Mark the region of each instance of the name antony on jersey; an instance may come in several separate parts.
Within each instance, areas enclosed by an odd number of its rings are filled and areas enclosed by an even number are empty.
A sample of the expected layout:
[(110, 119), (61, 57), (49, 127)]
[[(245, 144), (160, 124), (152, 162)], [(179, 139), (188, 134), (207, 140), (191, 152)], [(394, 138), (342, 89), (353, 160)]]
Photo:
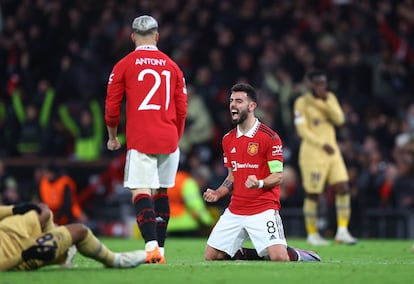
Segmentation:
[(164, 59), (150, 58), (136, 58), (135, 65), (145, 65), (162, 66), (166, 66), (166, 61), (168, 61)]
[[(165, 59), (147, 58), (136, 58), (135, 65), (144, 65), (162, 66), (166, 66), (166, 61)], [(109, 77), (108, 84), (112, 83), (114, 73), (111, 73)]]

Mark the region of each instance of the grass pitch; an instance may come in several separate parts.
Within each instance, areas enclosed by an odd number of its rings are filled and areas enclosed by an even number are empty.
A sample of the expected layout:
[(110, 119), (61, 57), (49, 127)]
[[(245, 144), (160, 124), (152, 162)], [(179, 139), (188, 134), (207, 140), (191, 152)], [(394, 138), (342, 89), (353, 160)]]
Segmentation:
[[(204, 261), (203, 256), (206, 239), (168, 238), (167, 243), (166, 257), (167, 265), (144, 265), (131, 269), (104, 269), (101, 264), (77, 254), (74, 260), (74, 266), (70, 269), (62, 269), (56, 266), (46, 267), (36, 271), (22, 272), (6, 272), (0, 273), (0, 284), (6, 284), (31, 283), (36, 284), (48, 283), (69, 284), (79, 283), (96, 284), (112, 283), (185, 284), (227, 284), (238, 283), (242, 284), (277, 283), (327, 283), (331, 284), (384, 283), (411, 283), (414, 279), (414, 254), (411, 250), (413, 240), (360, 240), (358, 244), (354, 246), (338, 245), (333, 243), (326, 247), (311, 247), (302, 239), (287, 239), (290, 246), (306, 249), (314, 249), (322, 258), (322, 263), (305, 263), (297, 262), (279, 263), (263, 261), (240, 261), (208, 262)], [(143, 240), (117, 239), (101, 239), (105, 244), (115, 251), (123, 251), (144, 248)]]

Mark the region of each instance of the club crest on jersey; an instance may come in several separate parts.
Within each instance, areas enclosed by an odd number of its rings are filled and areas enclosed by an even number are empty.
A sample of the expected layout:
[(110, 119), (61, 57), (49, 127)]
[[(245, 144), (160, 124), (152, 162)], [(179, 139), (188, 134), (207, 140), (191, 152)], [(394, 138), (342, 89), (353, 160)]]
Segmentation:
[(257, 154), (258, 152), (259, 145), (258, 143), (250, 142), (248, 145), (247, 150), (248, 154), (252, 156)]

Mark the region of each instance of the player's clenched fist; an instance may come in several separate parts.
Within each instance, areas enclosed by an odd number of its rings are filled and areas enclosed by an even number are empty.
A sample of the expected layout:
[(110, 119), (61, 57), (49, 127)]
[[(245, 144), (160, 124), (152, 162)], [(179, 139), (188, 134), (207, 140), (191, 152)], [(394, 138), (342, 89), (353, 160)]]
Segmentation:
[(113, 151), (113, 150), (117, 150), (121, 148), (121, 145), (117, 137), (114, 139), (108, 139), (107, 145), (107, 149)]
[(207, 202), (214, 202), (218, 201), (219, 197), (219, 195), (217, 191), (209, 188), (203, 193), (203, 199)]
[(245, 186), (250, 189), (257, 188), (259, 188), (259, 181), (256, 176), (257, 175), (249, 175), (246, 180), (245, 182)]

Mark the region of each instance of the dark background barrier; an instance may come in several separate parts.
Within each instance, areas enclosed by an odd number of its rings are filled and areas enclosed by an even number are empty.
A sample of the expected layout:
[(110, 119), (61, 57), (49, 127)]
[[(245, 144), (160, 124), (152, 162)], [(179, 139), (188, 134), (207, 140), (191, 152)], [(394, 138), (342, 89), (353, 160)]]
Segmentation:
[[(36, 171), (51, 163), (55, 163), (76, 181), (79, 194), (88, 185), (92, 176), (97, 176), (104, 171), (109, 166), (111, 159), (102, 159), (90, 162), (78, 161), (70, 161), (66, 159), (32, 158), (10, 158), (4, 160), (7, 172), (18, 180), (19, 184), (19, 189), (24, 199), (29, 199), (36, 196), (37, 187), (36, 178)], [(352, 228), (355, 230), (358, 237), (369, 238), (398, 238), (403, 239), (414, 238), (414, 212), (411, 210), (366, 208), (360, 215), (360, 220), (356, 221), (357, 227)], [(110, 197), (104, 196), (99, 197), (99, 194), (91, 199), (86, 206), (85, 210), (90, 217), (90, 224), (99, 232), (103, 234), (116, 235), (126, 235), (128, 230), (123, 229), (121, 234), (116, 230), (109, 229), (102, 224), (107, 223), (109, 228), (112, 228), (114, 223), (121, 227), (124, 226), (128, 227), (133, 217), (128, 191), (120, 189)], [(306, 234), (303, 219), (302, 208), (298, 207), (283, 206), (281, 213), (285, 228), (285, 232), (288, 237), (304, 237)], [(328, 220), (327, 212), (322, 217), (321, 221)], [(329, 237), (329, 228), (323, 233)]]

